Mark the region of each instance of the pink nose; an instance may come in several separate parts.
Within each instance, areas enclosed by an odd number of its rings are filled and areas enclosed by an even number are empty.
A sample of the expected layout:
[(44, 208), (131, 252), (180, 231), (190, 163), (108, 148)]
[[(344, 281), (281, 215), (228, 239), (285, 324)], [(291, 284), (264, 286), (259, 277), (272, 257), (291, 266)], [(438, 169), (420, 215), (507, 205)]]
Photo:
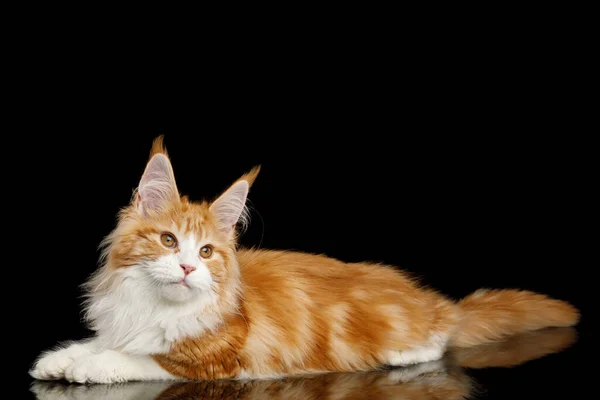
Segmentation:
[(191, 273), (196, 270), (196, 268), (192, 266), (185, 264), (180, 264), (181, 268), (183, 269), (186, 276), (190, 274)]

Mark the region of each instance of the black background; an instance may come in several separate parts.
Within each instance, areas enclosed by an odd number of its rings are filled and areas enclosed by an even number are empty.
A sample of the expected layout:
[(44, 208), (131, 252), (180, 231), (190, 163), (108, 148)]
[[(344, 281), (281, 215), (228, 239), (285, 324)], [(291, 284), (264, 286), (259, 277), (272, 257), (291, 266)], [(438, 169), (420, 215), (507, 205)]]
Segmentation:
[[(59, 341), (79, 338), (87, 333), (81, 319), (79, 286), (97, 266), (99, 241), (114, 227), (116, 212), (127, 203), (143, 171), (153, 138), (164, 133), (180, 191), (193, 199), (212, 198), (255, 164), (263, 168), (250, 193), (252, 225), (240, 240), (243, 245), (321, 253), (347, 261), (379, 261), (412, 271), (426, 283), (457, 299), (480, 287), (531, 289), (570, 301), (583, 310), (579, 344), (565, 353), (514, 371), (476, 371), (476, 377), (494, 398), (573, 393), (583, 389), (581, 363), (590, 354), (593, 284), (591, 269), (597, 267), (585, 255), (592, 247), (590, 207), (597, 179), (592, 173), (596, 156), (586, 135), (591, 132), (584, 120), (591, 108), (583, 99), (585, 88), (575, 60), (571, 70), (552, 62), (559, 58), (553, 50), (532, 53), (506, 50), (502, 55), (478, 47), (478, 57), (455, 53), (429, 62), (391, 63), (386, 57), (374, 59), (370, 70), (308, 63), (254, 71), (250, 64), (226, 67), (215, 79), (216, 65), (188, 80), (173, 73), (159, 83), (145, 70), (102, 62), (89, 56), (67, 70), (47, 62), (43, 69), (27, 64), (29, 73), (7, 109), (17, 123), (5, 129), (5, 180), (14, 188), (3, 194), (11, 205), (5, 208), (10, 240), (18, 241), (15, 261), (7, 263), (10, 291), (6, 308), (18, 328), (10, 332), (19, 351), (9, 357), (24, 391), (31, 381), (26, 372), (38, 353)], [(88, 69), (94, 59), (97, 69)]]

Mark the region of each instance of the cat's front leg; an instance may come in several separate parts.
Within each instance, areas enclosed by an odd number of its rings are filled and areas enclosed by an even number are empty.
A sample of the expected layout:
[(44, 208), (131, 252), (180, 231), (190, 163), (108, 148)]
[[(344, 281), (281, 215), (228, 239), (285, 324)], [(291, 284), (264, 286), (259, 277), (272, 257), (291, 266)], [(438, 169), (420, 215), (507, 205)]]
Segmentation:
[(101, 383), (105, 384), (130, 381), (163, 380), (172, 380), (179, 379), (159, 366), (157, 362), (150, 356), (140, 355), (133, 355), (111, 350), (105, 350), (100, 352), (91, 354), (78, 358), (69, 366), (65, 369), (64, 376), (69, 382), (86, 383)]
[(60, 345), (52, 350), (42, 353), (38, 358), (29, 372), (32, 377), (39, 380), (58, 380), (64, 378), (64, 371), (77, 359), (92, 354), (96, 346), (93, 339), (84, 340), (84, 341), (64, 343)]

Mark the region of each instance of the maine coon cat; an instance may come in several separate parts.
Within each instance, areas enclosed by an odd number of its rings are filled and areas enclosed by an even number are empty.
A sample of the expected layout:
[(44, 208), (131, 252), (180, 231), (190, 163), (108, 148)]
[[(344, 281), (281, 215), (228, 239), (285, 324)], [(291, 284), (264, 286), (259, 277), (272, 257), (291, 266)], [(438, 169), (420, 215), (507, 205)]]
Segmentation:
[(120, 212), (117, 226), (104, 241), (103, 264), (87, 282), (86, 318), (95, 334), (92, 338), (64, 345), (41, 355), (29, 373), (41, 380), (64, 379), (73, 382), (109, 383), (136, 380), (267, 378), (309, 373), (365, 371), (387, 365), (402, 366), (440, 359), (449, 347), (467, 347), (499, 339), (509, 335), (552, 326), (572, 326), (578, 322), (579, 312), (569, 303), (532, 292), (515, 290), (480, 290), (456, 303), (432, 289), (422, 287), (397, 268), (371, 263), (347, 263), (324, 256), (297, 252), (241, 249), (237, 245), (238, 225), (247, 223), (246, 201), (249, 190), (260, 170), (256, 167), (240, 178), (214, 201), (194, 202), (179, 193), (169, 158), (160, 137), (154, 143), (149, 161), (130, 204)]

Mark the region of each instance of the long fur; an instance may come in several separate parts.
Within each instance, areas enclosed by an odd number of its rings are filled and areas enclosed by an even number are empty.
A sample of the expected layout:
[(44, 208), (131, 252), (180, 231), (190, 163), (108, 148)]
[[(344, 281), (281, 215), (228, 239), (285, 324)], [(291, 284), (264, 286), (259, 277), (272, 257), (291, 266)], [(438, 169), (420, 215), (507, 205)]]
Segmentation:
[[(326, 256), (296, 252), (237, 248), (237, 227), (247, 223), (246, 196), (259, 171), (256, 167), (243, 176), (214, 201), (195, 202), (179, 195), (168, 157), (161, 138), (154, 143), (149, 164), (132, 201), (119, 215), (118, 227), (104, 240), (103, 264), (87, 283), (86, 318), (96, 335), (93, 341), (96, 351), (119, 352), (108, 358), (127, 366), (128, 376), (101, 374), (102, 383), (145, 378), (136, 365), (148, 366), (148, 356), (164, 371), (167, 378), (211, 379), (230, 378), (269, 378), (308, 373), (365, 371), (389, 365), (408, 365), (439, 360), (451, 346), (463, 348), (550, 326), (560, 327), (576, 325), (579, 312), (568, 303), (530, 292), (517, 290), (479, 291), (457, 303), (434, 290), (422, 287), (398, 268), (374, 263), (346, 263)], [(49, 354), (39, 361), (32, 374), (43, 379), (65, 376), (69, 360)], [(165, 231), (177, 238), (177, 246), (169, 249), (160, 240)], [(210, 246), (210, 257), (201, 257), (203, 246)], [(81, 379), (95, 381), (88, 368)], [(153, 371), (147, 378), (164, 377), (159, 371)], [(126, 360), (117, 354), (139, 357)]]

